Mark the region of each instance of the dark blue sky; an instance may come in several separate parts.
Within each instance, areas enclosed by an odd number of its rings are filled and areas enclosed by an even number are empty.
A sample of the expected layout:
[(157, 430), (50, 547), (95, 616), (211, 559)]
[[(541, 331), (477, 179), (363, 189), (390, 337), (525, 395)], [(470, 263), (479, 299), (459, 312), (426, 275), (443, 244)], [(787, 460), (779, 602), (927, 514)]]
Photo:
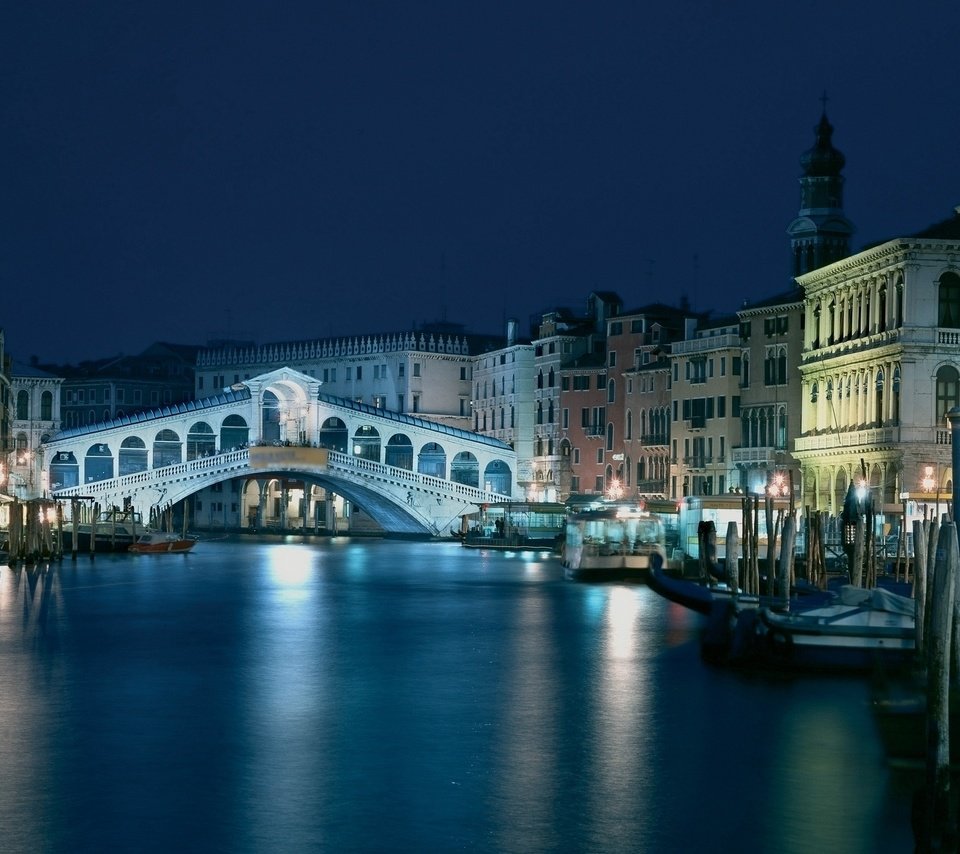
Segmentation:
[(960, 9), (955, 2), (895, 2), (870, 16), (868, 4), (768, 0), (647, 3), (282, 2), (74, 3), (7, 3), (0, 14), (2, 229), (0, 322), (15, 357), (57, 361), (138, 352), (155, 340), (202, 344), (212, 337), (236, 336), (265, 341), (396, 330), (443, 317), (486, 333), (560, 303), (580, 310), (591, 289), (617, 290), (630, 307), (687, 294), (696, 308), (726, 311), (789, 286), (787, 226), (799, 207), (799, 155), (813, 144), (824, 89), (836, 146), (847, 156), (845, 209), (857, 228), (855, 246), (911, 232), (948, 216), (960, 201), (956, 48)]

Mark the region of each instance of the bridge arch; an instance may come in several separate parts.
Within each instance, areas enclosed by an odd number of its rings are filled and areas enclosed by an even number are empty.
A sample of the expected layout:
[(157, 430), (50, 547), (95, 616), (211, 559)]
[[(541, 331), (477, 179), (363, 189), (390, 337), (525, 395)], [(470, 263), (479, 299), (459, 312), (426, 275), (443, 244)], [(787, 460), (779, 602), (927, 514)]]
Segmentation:
[(347, 449), (348, 433), (346, 425), (340, 418), (333, 416), (324, 420), (318, 432), (318, 446), (343, 453), (346, 453)]
[(172, 429), (166, 428), (157, 432), (153, 444), (153, 468), (159, 468), (180, 463), (182, 459), (182, 446), (179, 434)]
[(422, 447), (418, 455), (418, 464), (417, 471), (422, 474), (443, 479), (446, 478), (446, 451), (436, 442), (427, 442)]
[(354, 456), (376, 462), (381, 462), (381, 440), (379, 431), (372, 424), (362, 424), (356, 430), (353, 436), (351, 450)]
[(108, 443), (97, 443), (88, 447), (84, 461), (84, 475), (86, 483), (98, 482), (114, 478), (114, 459)]
[(479, 463), (476, 456), (471, 451), (461, 451), (454, 456), (450, 468), (450, 480), (472, 487), (479, 488)]
[(241, 415), (232, 414), (225, 417), (221, 424), (219, 433), (220, 437), (220, 450), (233, 450), (244, 447), (249, 443), (249, 427), (246, 421)]
[(144, 440), (137, 435), (126, 437), (121, 443), (118, 455), (118, 475), (121, 476), (149, 470), (148, 452)]
[(198, 421), (191, 425), (187, 434), (187, 460), (197, 459), (215, 453), (216, 449), (216, 437), (212, 427), (205, 421)]
[(403, 433), (394, 433), (388, 440), (385, 452), (385, 464), (391, 466), (413, 471), (413, 445), (409, 437)]
[(50, 488), (54, 491), (63, 488), (75, 487), (79, 485), (79, 464), (73, 451), (62, 451), (54, 454), (50, 467)]

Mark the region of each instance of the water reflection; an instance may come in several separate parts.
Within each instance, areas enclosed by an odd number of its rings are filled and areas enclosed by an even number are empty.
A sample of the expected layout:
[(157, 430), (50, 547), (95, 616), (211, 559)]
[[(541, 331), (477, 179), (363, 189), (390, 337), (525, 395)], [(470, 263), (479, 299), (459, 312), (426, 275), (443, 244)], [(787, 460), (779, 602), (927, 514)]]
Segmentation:
[(511, 617), (509, 659), (504, 662), (505, 681), (499, 692), (503, 717), (496, 730), (494, 779), (499, 783), (493, 797), (497, 818), (497, 849), (505, 851), (532, 851), (555, 850), (562, 841), (557, 835), (557, 809), (562, 807), (557, 790), (560, 771), (558, 764), (560, 744), (557, 649), (557, 627), (547, 602), (532, 590), (525, 590)]
[(643, 811), (636, 810), (636, 804), (644, 802), (648, 781), (643, 771), (645, 756), (643, 734), (649, 730), (648, 669), (638, 646), (642, 609), (651, 602), (636, 587), (612, 586), (602, 588), (605, 595), (605, 607), (598, 628), (601, 640), (594, 683), (595, 691), (590, 702), (585, 748), (588, 773), (583, 815), (590, 845), (608, 850), (622, 850), (629, 840), (636, 840), (642, 835)]

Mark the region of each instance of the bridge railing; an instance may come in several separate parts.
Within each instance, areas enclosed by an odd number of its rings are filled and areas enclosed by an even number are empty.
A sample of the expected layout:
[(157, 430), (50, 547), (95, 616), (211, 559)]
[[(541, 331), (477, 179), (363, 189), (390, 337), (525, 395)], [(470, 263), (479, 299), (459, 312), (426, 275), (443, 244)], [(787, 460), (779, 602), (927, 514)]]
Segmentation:
[[(156, 485), (206, 472), (247, 469), (249, 465), (249, 449), (241, 449), (203, 457), (163, 467), (149, 469), (109, 479), (57, 490), (54, 494), (58, 499), (88, 494), (92, 491), (103, 493), (119, 493), (132, 488)], [(328, 468), (364, 473), (385, 481), (423, 488), (454, 495), (471, 503), (487, 503), (493, 501), (508, 500), (511, 496), (487, 491), (468, 485), (330, 450), (328, 457)]]
[(177, 479), (187, 475), (213, 470), (237, 469), (247, 467), (249, 460), (249, 450), (242, 449), (199, 458), (162, 467), (149, 469), (101, 481), (93, 481), (83, 485), (59, 489), (54, 493), (55, 497), (60, 498), (83, 495), (93, 490), (100, 492), (121, 492), (126, 488), (152, 485), (160, 482)]
[(436, 477), (339, 452), (330, 451), (328, 455), (328, 467), (333, 467), (377, 475), (387, 480), (413, 486), (419, 486), (453, 494), (472, 503), (486, 503), (509, 499), (510, 495), (502, 495), (457, 482)]

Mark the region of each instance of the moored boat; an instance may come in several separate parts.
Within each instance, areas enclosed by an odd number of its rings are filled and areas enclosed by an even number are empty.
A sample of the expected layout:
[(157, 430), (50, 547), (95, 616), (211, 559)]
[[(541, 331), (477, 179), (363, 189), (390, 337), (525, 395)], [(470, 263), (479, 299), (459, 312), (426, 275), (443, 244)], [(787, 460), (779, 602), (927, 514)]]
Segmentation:
[(824, 591), (791, 597), (789, 601), (753, 596), (737, 596), (665, 575), (660, 559), (655, 559), (648, 583), (658, 594), (708, 617), (701, 635), (701, 656), (711, 663), (744, 666), (773, 666), (779, 669), (868, 670), (880, 664), (892, 670), (909, 665), (913, 661), (915, 650), (915, 601), (882, 588), (865, 589), (846, 585), (837, 592)]
[[(62, 531), (62, 545), (65, 552), (73, 550), (84, 552), (90, 551), (92, 537), (96, 552), (125, 552), (138, 540), (141, 535), (150, 531), (149, 527), (145, 525), (139, 512), (114, 508), (100, 513), (94, 522), (79, 522), (75, 525), (68, 520), (64, 525)], [(74, 527), (76, 531), (76, 544), (74, 544)]]
[(129, 551), (135, 553), (187, 553), (196, 545), (196, 539), (181, 537), (177, 534), (151, 531), (144, 534), (134, 543), (127, 547)]
[(624, 504), (612, 504), (608, 506), (575, 514), (567, 521), (566, 532), (561, 558), (566, 577), (573, 580), (598, 581), (645, 580), (649, 572), (652, 557), (656, 555), (662, 561), (664, 554), (664, 528), (662, 520), (656, 515), (634, 505)]

